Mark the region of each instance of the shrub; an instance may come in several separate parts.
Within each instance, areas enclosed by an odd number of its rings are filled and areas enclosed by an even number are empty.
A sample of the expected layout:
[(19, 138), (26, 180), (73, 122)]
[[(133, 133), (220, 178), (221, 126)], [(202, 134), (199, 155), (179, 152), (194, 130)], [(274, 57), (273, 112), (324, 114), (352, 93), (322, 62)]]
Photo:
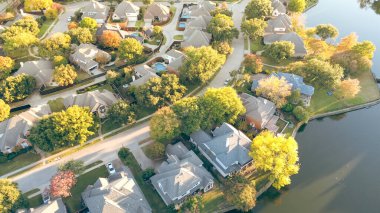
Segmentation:
[(155, 175), (154, 169), (153, 168), (149, 168), (145, 170), (144, 170), (142, 174), (142, 177), (144, 181), (146, 181), (150, 179), (151, 177)]

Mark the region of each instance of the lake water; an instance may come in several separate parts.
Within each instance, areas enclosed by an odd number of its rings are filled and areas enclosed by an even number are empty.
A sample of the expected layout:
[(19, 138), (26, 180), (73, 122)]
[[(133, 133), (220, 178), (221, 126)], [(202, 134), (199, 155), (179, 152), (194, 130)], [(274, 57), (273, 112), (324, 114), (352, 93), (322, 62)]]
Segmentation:
[[(280, 192), (271, 189), (260, 198), (254, 212), (267, 213), (306, 213), (323, 212), (356, 213), (361, 212), (365, 213), (380, 212), (380, 105), (368, 109), (360, 110), (343, 115), (312, 121), (298, 133), (297, 138), (299, 149), (301, 168), (300, 173), (292, 178), (293, 182), (288, 188)], [(358, 0), (320, 0), (318, 5), (306, 13), (306, 25), (311, 27), (319, 24), (330, 23), (336, 26), (340, 32), (340, 38), (346, 36), (352, 32), (356, 32), (360, 40), (370, 40), (375, 43), (378, 48), (374, 60), (374, 71), (380, 78), (380, 16), (370, 9), (360, 9)]]

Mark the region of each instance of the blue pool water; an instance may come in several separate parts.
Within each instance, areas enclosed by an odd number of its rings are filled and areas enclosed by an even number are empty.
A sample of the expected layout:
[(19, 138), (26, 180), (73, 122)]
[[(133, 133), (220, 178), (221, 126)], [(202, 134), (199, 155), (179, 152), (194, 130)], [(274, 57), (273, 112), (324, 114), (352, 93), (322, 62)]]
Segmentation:
[(190, 14), (183, 14), (182, 13), (181, 18), (188, 19), (190, 18)]
[(164, 64), (160, 62), (156, 62), (154, 65), (155, 70), (158, 72), (162, 72), (167, 70), (165, 65)]
[(179, 24), (179, 28), (185, 28), (186, 27), (186, 23), (184, 22), (180, 22)]

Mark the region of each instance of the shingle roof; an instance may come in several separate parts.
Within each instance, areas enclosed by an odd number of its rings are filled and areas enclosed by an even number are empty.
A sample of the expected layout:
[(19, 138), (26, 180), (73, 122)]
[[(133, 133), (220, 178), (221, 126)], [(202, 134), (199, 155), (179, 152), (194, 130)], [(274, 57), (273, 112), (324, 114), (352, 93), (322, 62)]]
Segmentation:
[(185, 38), (183, 42), (181, 43), (181, 47), (183, 48), (191, 46), (198, 47), (204, 46), (208, 46), (210, 42), (212, 37), (210, 33), (205, 32), (201, 30), (197, 30), (186, 29), (184, 33)]
[(293, 74), (289, 73), (277, 72), (278, 73), (273, 73), (272, 75), (280, 78), (283, 77), (287, 80), (286, 81), (292, 85), (292, 90), (300, 90), (301, 94), (309, 96), (312, 96), (314, 93), (314, 87), (305, 84), (303, 78), (300, 76)]
[(281, 1), (277, 0), (273, 0), (272, 2), (272, 6), (274, 10), (276, 10), (280, 13), (284, 14), (288, 11), (287, 10), (285, 6)]
[(285, 33), (293, 31), (292, 30), (292, 25), (291, 20), (289, 16), (285, 14), (280, 14), (280, 15), (274, 18), (267, 21), (268, 26), (265, 29), (265, 33), (271, 34), (272, 33), (276, 33), (275, 30), (277, 28), (283, 28), (286, 30), (281, 33)]
[(267, 122), (272, 118), (275, 112), (276, 108), (275, 104), (272, 102), (268, 100), (261, 97), (255, 97), (251, 95), (244, 93), (240, 95), (240, 99), (241, 99), (246, 109), (246, 116), (247, 116), (253, 119), (257, 122), (259, 122), (261, 127), (264, 127)]
[(131, 86), (140, 86), (144, 84), (152, 78), (156, 77), (160, 77), (155, 73), (155, 70), (148, 66), (144, 64), (145, 65), (139, 65), (134, 68), (135, 72), (135, 75), (138, 79), (135, 80), (130, 83)]
[(127, 18), (127, 14), (130, 13), (136, 13), (138, 14), (140, 10), (140, 8), (133, 3), (129, 1), (124, 0), (119, 4), (116, 6), (115, 11), (114, 13), (120, 18), (122, 19)]
[(154, 3), (149, 6), (148, 7), (144, 15), (144, 19), (153, 19), (156, 17), (160, 18), (160, 19), (171, 16), (170, 15), (170, 9), (166, 6), (162, 4), (158, 3)]
[(212, 17), (208, 15), (202, 15), (200, 16), (195, 17), (197, 18), (192, 19), (187, 23), (186, 28), (196, 29), (205, 30), (209, 24)]
[(294, 56), (298, 57), (307, 55), (307, 50), (304, 43), (303, 39), (296, 33), (294, 32), (290, 32), (292, 33), (280, 34), (275, 34), (265, 35), (264, 38), (264, 43), (266, 44), (270, 44), (277, 41), (289, 41), (294, 44), (295, 48), (295, 52)]
[(20, 68), (15, 74), (16, 75), (24, 73), (34, 77), (36, 79), (36, 83), (39, 88), (43, 85), (48, 85), (51, 81), (52, 83), (54, 68), (53, 70), (53, 66), (51, 62), (46, 60), (39, 60), (37, 61), (28, 61), (24, 63), (21, 63), (21, 67)]
[(107, 90), (103, 90), (101, 93), (99, 90), (94, 90), (96, 91), (92, 91), (81, 94), (76, 95), (76, 94), (66, 97), (63, 102), (65, 107), (67, 108), (72, 106), (75, 105), (82, 107), (89, 107), (91, 112), (96, 112), (100, 106), (104, 106), (108, 107), (117, 102), (117, 100), (113, 93)]
[(32, 213), (67, 213), (66, 207), (65, 206), (61, 198), (59, 198), (55, 200), (50, 202), (49, 204), (45, 204), (35, 209), (31, 210)]
[(81, 68), (86, 70), (98, 65), (98, 62), (95, 61), (96, 55), (99, 53), (105, 54), (108, 58), (112, 57), (106, 52), (97, 48), (96, 46), (92, 44), (84, 43), (85, 44), (80, 44), (76, 49), (74, 53), (70, 55), (70, 59), (75, 63)]
[(108, 14), (110, 8), (107, 6), (101, 3), (94, 0), (91, 0), (82, 10), (82, 18), (87, 17), (89, 17), (95, 19), (100, 19), (104, 20), (107, 18)]

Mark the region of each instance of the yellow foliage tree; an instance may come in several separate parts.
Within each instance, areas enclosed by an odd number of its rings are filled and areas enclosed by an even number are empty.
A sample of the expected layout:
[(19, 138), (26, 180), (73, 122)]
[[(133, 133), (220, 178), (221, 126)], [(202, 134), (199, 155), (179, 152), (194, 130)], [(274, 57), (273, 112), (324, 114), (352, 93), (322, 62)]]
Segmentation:
[(287, 82), (285, 78), (280, 78), (273, 76), (270, 77), (265, 79), (260, 80), (259, 83), (258, 87), (256, 90), (256, 94), (267, 98), (275, 103), (278, 108), (280, 108), (287, 103), (287, 102), (286, 98), (291, 95), (291, 85)]
[(361, 89), (360, 82), (358, 79), (353, 79), (349, 78), (340, 82), (340, 83), (336, 91), (336, 95), (340, 98), (353, 98), (359, 93)]

